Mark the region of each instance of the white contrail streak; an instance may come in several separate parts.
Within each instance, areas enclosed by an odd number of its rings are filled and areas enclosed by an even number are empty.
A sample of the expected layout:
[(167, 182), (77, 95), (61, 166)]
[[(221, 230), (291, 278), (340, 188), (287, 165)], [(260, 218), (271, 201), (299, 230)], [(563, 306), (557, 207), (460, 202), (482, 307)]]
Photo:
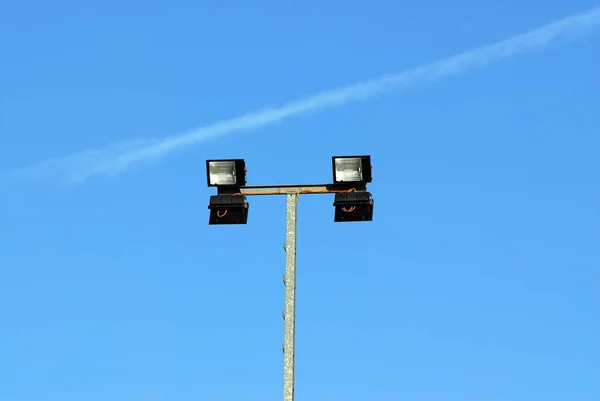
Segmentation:
[(364, 100), (389, 91), (396, 91), (411, 86), (430, 83), (444, 77), (463, 73), (514, 56), (539, 50), (552, 43), (561, 40), (573, 40), (592, 33), (600, 24), (600, 5), (591, 10), (553, 22), (539, 28), (496, 43), (399, 73), (387, 75), (374, 79), (319, 93), (308, 98), (297, 100), (277, 108), (271, 108), (222, 121), (184, 133), (167, 137), (161, 140), (149, 140), (143, 143), (120, 144), (104, 149), (83, 152), (76, 155), (39, 164), (20, 171), (19, 175), (37, 175), (58, 174), (73, 182), (80, 182), (96, 174), (116, 174), (124, 171), (137, 163), (159, 160), (171, 152), (188, 147), (202, 141), (238, 131), (256, 128), (311, 111), (316, 111), (357, 101)]

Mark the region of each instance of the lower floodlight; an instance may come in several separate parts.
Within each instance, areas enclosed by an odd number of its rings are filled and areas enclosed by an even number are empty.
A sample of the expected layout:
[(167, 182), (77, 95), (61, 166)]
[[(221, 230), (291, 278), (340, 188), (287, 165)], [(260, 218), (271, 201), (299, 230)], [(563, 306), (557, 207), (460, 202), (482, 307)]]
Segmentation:
[(346, 183), (353, 183), (366, 184), (372, 182), (371, 161), (370, 156), (365, 155), (363, 156), (336, 156), (332, 157), (333, 179), (335, 184)]
[(359, 191), (353, 192), (335, 193), (335, 200), (333, 204), (335, 208), (334, 222), (347, 222), (368, 221), (372, 221), (374, 201), (373, 201), (371, 193)]
[(206, 160), (207, 180), (208, 186), (224, 187), (235, 187), (244, 186), (246, 183), (246, 168), (244, 159), (231, 159), (227, 160)]
[(210, 209), (209, 224), (211, 225), (224, 224), (247, 224), (249, 205), (244, 195), (215, 195), (210, 197), (210, 202), (208, 208)]

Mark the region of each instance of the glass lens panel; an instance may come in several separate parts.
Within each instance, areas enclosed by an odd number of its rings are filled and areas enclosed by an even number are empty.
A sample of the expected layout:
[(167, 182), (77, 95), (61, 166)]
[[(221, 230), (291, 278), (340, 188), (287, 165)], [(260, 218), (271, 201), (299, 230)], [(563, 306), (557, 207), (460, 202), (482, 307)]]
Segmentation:
[(217, 161), (209, 163), (209, 177), (211, 185), (236, 185), (236, 179), (235, 162), (231, 161)]
[(336, 181), (341, 182), (341, 181), (348, 182), (358, 182), (362, 180), (362, 163), (361, 158), (339, 158), (335, 160), (335, 169)]

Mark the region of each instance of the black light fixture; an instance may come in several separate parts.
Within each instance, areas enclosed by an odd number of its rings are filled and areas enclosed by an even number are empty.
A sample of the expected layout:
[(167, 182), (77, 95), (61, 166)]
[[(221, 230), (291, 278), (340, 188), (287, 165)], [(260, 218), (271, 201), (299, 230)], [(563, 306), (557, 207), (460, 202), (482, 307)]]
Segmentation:
[(371, 193), (362, 191), (355, 191), (353, 192), (343, 192), (335, 194), (335, 200), (333, 204), (335, 208), (334, 222), (345, 222), (368, 221), (372, 221), (373, 215), (373, 210), (374, 202)]
[(371, 160), (369, 155), (365, 155), (361, 156), (336, 156), (332, 157), (333, 177), (334, 184), (350, 184), (354, 183), (359, 184), (366, 184), (372, 182)]
[(245, 159), (227, 159), (225, 160), (207, 160), (206, 162), (207, 180), (208, 186), (225, 187), (238, 187), (246, 185), (246, 174)]
[(249, 204), (246, 200), (246, 196), (242, 195), (214, 195), (210, 197), (210, 202), (208, 207), (210, 210), (209, 223), (210, 225), (221, 224), (247, 224)]

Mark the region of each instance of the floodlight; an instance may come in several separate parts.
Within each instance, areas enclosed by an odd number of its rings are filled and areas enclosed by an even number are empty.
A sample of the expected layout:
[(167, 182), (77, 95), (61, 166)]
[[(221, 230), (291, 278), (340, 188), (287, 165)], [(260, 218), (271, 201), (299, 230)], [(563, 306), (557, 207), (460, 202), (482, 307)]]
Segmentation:
[(335, 156), (332, 158), (333, 176), (334, 183), (338, 184), (341, 183), (359, 183), (363, 184), (370, 183), (372, 180), (370, 156), (367, 155), (363, 156)]
[(215, 195), (210, 197), (210, 202), (208, 207), (210, 210), (209, 223), (210, 225), (219, 224), (247, 224), (249, 205), (246, 201), (246, 197), (242, 195)]
[(206, 162), (207, 178), (208, 186), (230, 186), (228, 187), (242, 186), (246, 184), (246, 168), (244, 159), (230, 159), (228, 160), (207, 160)]
[(373, 202), (371, 193), (359, 191), (351, 192), (336, 193), (335, 200), (333, 204), (335, 207), (334, 222), (372, 221), (374, 200)]

